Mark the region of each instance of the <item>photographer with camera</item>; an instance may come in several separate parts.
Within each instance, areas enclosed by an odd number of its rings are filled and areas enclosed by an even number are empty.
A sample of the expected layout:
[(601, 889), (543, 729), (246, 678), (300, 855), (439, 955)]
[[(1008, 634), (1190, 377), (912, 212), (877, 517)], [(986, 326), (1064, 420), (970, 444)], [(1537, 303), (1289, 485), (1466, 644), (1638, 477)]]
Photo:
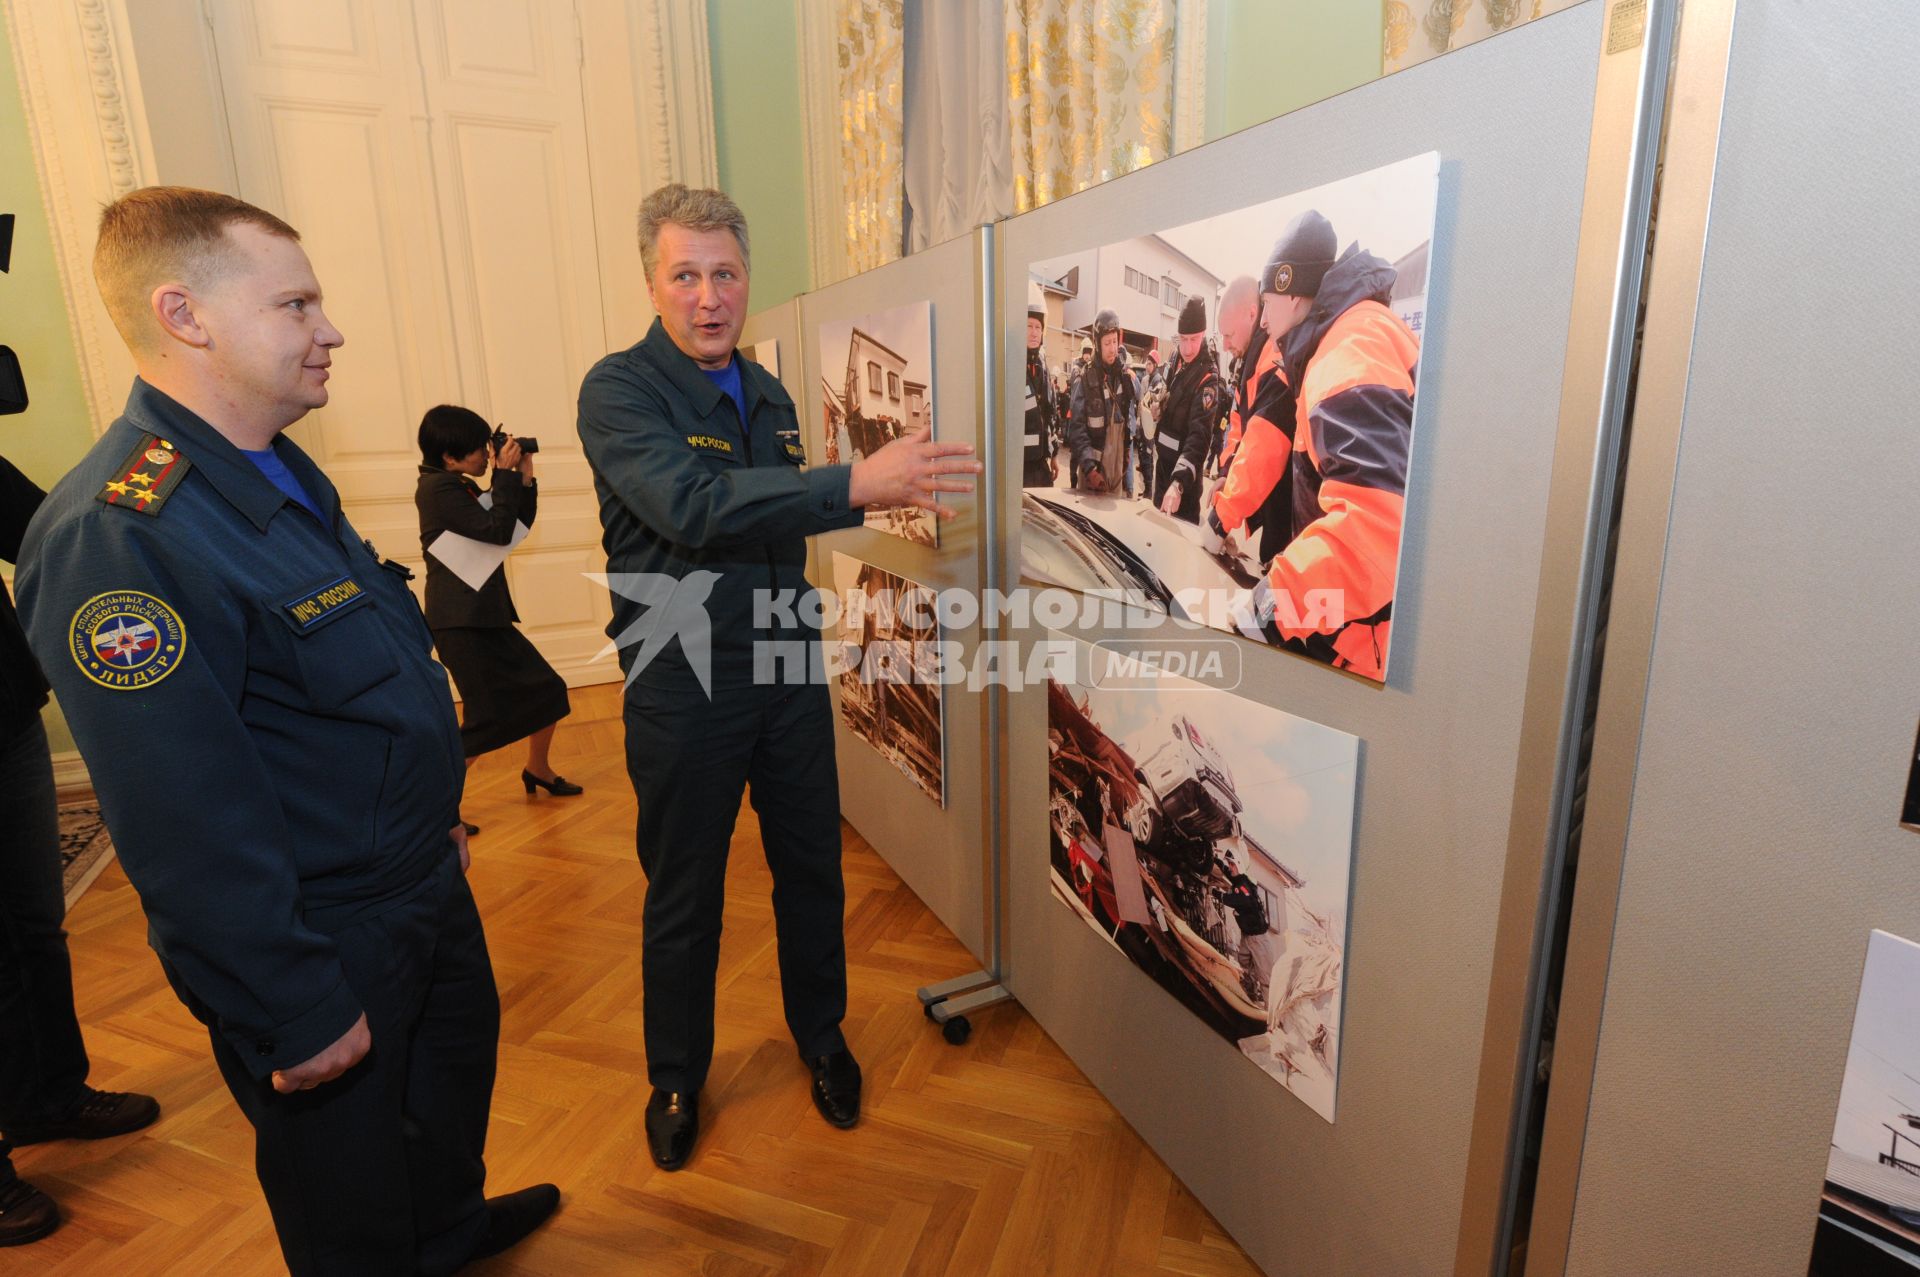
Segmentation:
[[(484, 418), (464, 407), (439, 404), (424, 415), (417, 436), (422, 458), (415, 496), (427, 566), (425, 614), (441, 659), (462, 699), (461, 745), (468, 761), (526, 737), (529, 751), (521, 779), (527, 795), (540, 788), (555, 796), (576, 796), (584, 790), (554, 772), (548, 756), (555, 725), (571, 711), (565, 682), (514, 625), (519, 619), (510, 595), (502, 561), (476, 590), (429, 549), (444, 532), (493, 545), (510, 545), (516, 524), (533, 525), (538, 495), (533, 470), (538, 441), (489, 430)], [(486, 473), (492, 460), (491, 502), (484, 504), (476, 479)]]

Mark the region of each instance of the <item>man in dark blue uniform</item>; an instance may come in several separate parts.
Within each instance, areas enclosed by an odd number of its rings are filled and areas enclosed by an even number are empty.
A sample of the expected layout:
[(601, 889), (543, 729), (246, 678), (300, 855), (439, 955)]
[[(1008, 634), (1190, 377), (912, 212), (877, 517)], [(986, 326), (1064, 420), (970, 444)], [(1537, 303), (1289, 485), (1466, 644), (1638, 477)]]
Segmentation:
[(665, 1170), (684, 1166), (698, 1133), (698, 1096), (713, 1058), (714, 1001), (728, 846), (743, 792), (750, 788), (771, 875), (783, 998), (788, 1026), (813, 1078), (813, 1099), (827, 1121), (846, 1128), (858, 1121), (861, 1077), (839, 1026), (847, 1008), (839, 808), (830, 705), (824, 679), (774, 665), (775, 653), (817, 652), (818, 632), (794, 601), (809, 591), (803, 573), (807, 535), (861, 523), (863, 506), (918, 506), (952, 518), (935, 493), (971, 491), (971, 445), (931, 443), (925, 430), (890, 443), (854, 465), (804, 469), (794, 402), (776, 379), (735, 352), (749, 297), (746, 219), (722, 192), (673, 185), (651, 193), (640, 211), (640, 249), (658, 319), (641, 342), (598, 363), (581, 386), (578, 426), (598, 490), (615, 612), (610, 629), (629, 677), (624, 710), (628, 767), (638, 800), (637, 851), (648, 878), (643, 945), (645, 1035), (652, 1092), (646, 1117), (651, 1154)]
[(256, 1133), (256, 1168), (293, 1275), (444, 1273), (515, 1243), (555, 1209), (551, 1184), (486, 1201), (482, 1158), (497, 1046), (498, 1002), (479, 918), (465, 880), (461, 747), (443, 670), (431, 659), (427, 629), (404, 581), (345, 521), (334, 486), (282, 430), (326, 401), (331, 354), (344, 340), (323, 314), (319, 286), (290, 226), (224, 194), (152, 187), (103, 211), (95, 278), (139, 371), (124, 414), (50, 495), (28, 528), (18, 583), (21, 616), (85, 757), (118, 853), (148, 915), (150, 939), (177, 994), (208, 1028), (218, 1068)]

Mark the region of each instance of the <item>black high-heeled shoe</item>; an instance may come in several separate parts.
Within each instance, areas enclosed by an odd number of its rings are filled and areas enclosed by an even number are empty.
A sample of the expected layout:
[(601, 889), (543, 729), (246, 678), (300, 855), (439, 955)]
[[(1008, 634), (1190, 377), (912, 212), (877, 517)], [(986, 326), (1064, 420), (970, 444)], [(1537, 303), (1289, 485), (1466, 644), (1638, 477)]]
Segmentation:
[(553, 796), (574, 796), (584, 793), (583, 787), (572, 783), (557, 774), (551, 781), (544, 780), (523, 769), (521, 777), (526, 794), (532, 795), (537, 787), (543, 789)]

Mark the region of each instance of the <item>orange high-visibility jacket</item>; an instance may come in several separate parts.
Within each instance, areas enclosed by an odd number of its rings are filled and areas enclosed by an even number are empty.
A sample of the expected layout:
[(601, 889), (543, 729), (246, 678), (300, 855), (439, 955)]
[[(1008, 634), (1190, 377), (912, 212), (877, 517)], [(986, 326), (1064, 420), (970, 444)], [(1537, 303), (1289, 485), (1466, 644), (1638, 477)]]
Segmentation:
[(1295, 428), (1290, 389), (1280, 362), (1280, 342), (1265, 340), (1250, 375), (1242, 379), (1230, 416), (1220, 464), (1227, 474), (1215, 495), (1213, 509), (1223, 529), (1230, 532), (1241, 529), (1265, 504), (1287, 472)]
[[(1338, 312), (1306, 354), (1298, 399), (1293, 459), (1294, 525), (1299, 531), (1269, 567), (1268, 581), (1278, 604), (1275, 622), (1282, 638), (1331, 644), (1334, 665), (1372, 679), (1383, 680), (1402, 526), (1419, 343), (1412, 331), (1383, 301), (1394, 276), (1382, 260), (1351, 251), (1321, 285), (1322, 300), (1348, 267), (1353, 278), (1348, 294), (1365, 296)], [(1339, 590), (1343, 603), (1325, 625), (1314, 626), (1309, 590)]]

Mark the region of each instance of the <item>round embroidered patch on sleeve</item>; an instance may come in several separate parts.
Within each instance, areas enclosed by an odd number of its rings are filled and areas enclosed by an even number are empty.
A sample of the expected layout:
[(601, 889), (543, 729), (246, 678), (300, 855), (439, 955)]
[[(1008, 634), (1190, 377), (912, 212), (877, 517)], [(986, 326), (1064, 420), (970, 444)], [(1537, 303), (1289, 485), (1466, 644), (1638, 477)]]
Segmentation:
[(118, 589), (95, 596), (77, 610), (70, 625), (69, 650), (77, 666), (92, 682), (112, 690), (136, 690), (156, 684), (177, 669), (186, 647), (186, 631), (182, 619), (167, 603), (147, 593)]

